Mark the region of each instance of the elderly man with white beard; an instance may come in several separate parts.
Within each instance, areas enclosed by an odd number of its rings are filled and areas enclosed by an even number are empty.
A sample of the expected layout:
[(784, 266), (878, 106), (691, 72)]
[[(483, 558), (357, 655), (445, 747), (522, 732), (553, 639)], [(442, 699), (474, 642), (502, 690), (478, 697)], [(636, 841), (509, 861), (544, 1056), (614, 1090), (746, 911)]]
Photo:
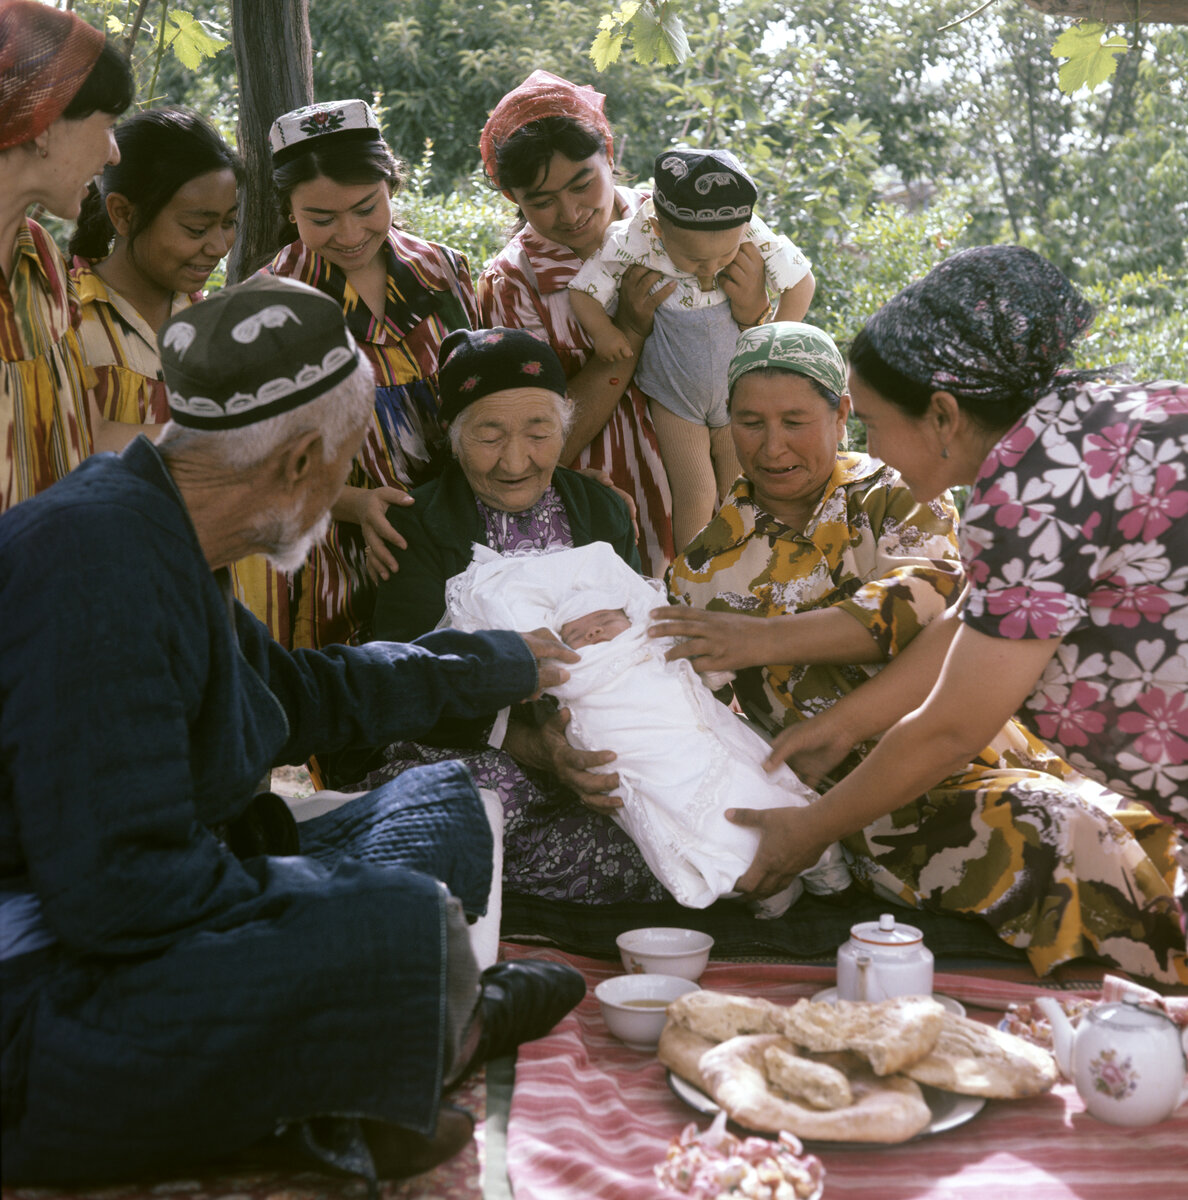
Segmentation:
[(257, 278), (189, 308), (161, 329), (162, 359), (173, 419), (155, 446), (142, 436), (121, 455), (100, 455), (0, 519), (0, 990), (3, 1024), (3, 1176), (6, 1183), (78, 1183), (183, 1171), (223, 1159), (342, 1170), (374, 1179), (411, 1175), (458, 1151), (471, 1137), (471, 1118), (442, 1099), (470, 1070), (551, 1028), (585, 994), (581, 975), (556, 963), (500, 963), (481, 972), (469, 945), (466, 922), (482, 913), (491, 885), (492, 833), (473, 783), (457, 762), (425, 767), (297, 827), (281, 804), (255, 795), (269, 768), (325, 752), (419, 736), (444, 716), (476, 718), (549, 687), (576, 657), (548, 634), (436, 632), (416, 641), (287, 653), (231, 595), (228, 566), (258, 552), (291, 569), (321, 535), (372, 413), (374, 383), (334, 301), (289, 279)]

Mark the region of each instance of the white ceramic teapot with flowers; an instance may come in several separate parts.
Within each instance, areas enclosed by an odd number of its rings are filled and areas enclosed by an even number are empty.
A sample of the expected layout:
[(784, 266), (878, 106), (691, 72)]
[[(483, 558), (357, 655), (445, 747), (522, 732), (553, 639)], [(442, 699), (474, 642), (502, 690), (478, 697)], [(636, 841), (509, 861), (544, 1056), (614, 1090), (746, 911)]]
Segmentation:
[(1046, 998), (1035, 1001), (1052, 1026), (1055, 1058), (1063, 1074), (1072, 1081), (1091, 1115), (1110, 1124), (1136, 1126), (1153, 1124), (1168, 1118), (1188, 1097), (1188, 1029), (1181, 1031), (1162, 1010), (1130, 998), (1089, 1008), (1075, 1029), (1056, 1000)]

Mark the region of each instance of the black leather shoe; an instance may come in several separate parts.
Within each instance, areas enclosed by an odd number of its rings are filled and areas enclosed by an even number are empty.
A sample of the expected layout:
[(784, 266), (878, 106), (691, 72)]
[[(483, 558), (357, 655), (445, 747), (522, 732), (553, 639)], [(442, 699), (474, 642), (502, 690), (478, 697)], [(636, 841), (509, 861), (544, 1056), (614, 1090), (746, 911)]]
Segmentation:
[(468, 1067), (468, 1072), (491, 1059), (511, 1054), (520, 1044), (544, 1036), (585, 997), (586, 982), (579, 972), (565, 964), (528, 960), (510, 962), (499, 962), (482, 973), (479, 1011), (482, 1023), (482, 1032), (477, 1050)]

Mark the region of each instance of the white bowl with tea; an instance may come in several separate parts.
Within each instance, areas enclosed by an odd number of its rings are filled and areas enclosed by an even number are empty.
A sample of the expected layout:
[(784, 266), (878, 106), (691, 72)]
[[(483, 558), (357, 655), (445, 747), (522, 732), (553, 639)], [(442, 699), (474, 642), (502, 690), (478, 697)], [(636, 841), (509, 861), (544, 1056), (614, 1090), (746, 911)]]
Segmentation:
[(680, 996), (699, 989), (699, 985), (688, 979), (658, 974), (636, 974), (612, 977), (598, 984), (593, 991), (601, 1006), (603, 1019), (612, 1034), (633, 1049), (655, 1050), (667, 1019), (667, 1006)]

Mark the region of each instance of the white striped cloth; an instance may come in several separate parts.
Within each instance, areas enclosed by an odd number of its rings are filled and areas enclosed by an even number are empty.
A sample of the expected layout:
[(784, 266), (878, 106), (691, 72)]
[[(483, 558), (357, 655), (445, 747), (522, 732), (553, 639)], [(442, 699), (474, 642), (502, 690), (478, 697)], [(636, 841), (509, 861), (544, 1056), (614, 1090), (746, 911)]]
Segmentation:
[[(825, 1198), (896, 1200), (1115, 1200), (1130, 1196), (1148, 1200), (1188, 1199), (1188, 1106), (1161, 1125), (1138, 1129), (1112, 1127), (1090, 1118), (1072, 1086), (1061, 1084), (1051, 1094), (1022, 1101), (990, 1101), (968, 1124), (900, 1146), (856, 1150), (809, 1147), (827, 1167)], [(697, 1114), (669, 1090), (665, 1070), (653, 1054), (629, 1050), (606, 1030), (591, 988), (602, 979), (622, 972), (619, 964), (504, 943), (505, 957), (537, 957), (569, 962), (583, 972), (592, 991), (550, 1036), (520, 1047), (508, 1134), (508, 1172), (516, 1200), (657, 1200), (679, 1194), (662, 1190), (652, 1174), (671, 1141), (690, 1120), (705, 1128), (711, 1118)], [(834, 984), (834, 968), (784, 965), (711, 963), (700, 980), (703, 989), (743, 991), (785, 1004)], [(935, 990), (990, 1011), (969, 1013), (992, 1024), (1009, 1003), (1052, 993), (1050, 988), (963, 974), (937, 974)]]

